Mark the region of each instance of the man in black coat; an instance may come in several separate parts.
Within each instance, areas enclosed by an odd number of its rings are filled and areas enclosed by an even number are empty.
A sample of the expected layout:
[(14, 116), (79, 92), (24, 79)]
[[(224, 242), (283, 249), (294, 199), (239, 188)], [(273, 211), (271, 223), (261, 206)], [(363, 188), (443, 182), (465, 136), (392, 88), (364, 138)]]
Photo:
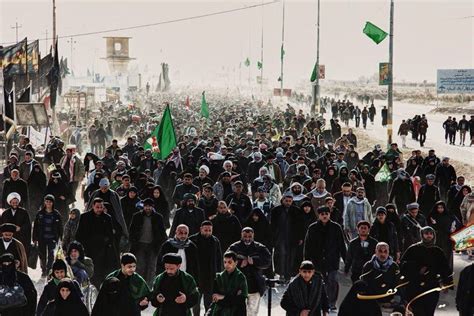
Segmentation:
[(344, 241), (343, 233), (340, 225), (330, 220), (330, 210), (326, 207), (320, 207), (318, 210), (318, 221), (309, 226), (304, 243), (304, 260), (311, 260), (315, 266), (317, 271), (323, 275), (327, 289), (329, 304), (331, 311), (337, 311), (336, 304), (339, 286), (337, 280), (337, 275), (339, 268), (339, 264), (341, 257), (344, 261), (346, 257), (346, 247)]
[(376, 218), (370, 230), (370, 236), (377, 240), (379, 242), (386, 242), (389, 246), (390, 254), (397, 263), (400, 257), (399, 242), (396, 227), (392, 222), (388, 220), (387, 215), (387, 209), (381, 206), (376, 209)]
[(21, 197), (18, 193), (14, 192), (7, 195), (7, 202), (10, 206), (10, 208), (5, 210), (2, 214), (0, 218), (0, 225), (5, 223), (9, 223), (13, 224), (17, 227), (13, 237), (19, 240), (23, 245), (28, 256), (28, 254), (31, 242), (31, 222), (27, 211), (23, 208), (19, 206), (21, 201)]
[(213, 224), (213, 231), (214, 235), (219, 239), (221, 247), (221, 252), (225, 253), (231, 244), (232, 244), (240, 239), (241, 230), (242, 228), (241, 224), (235, 215), (232, 214), (228, 208), (226, 202), (219, 200), (217, 208), (217, 214), (210, 220)]
[(288, 191), (282, 199), (282, 204), (276, 207), (271, 210), (271, 231), (273, 236), (274, 256), (275, 272), (279, 275), (281, 279), (289, 281), (293, 275), (292, 266), (296, 252), (291, 250), (296, 250), (295, 241), (289, 237), (296, 235), (292, 232), (300, 229), (297, 217), (299, 210), (297, 207), (293, 206), (293, 195)]
[(401, 240), (402, 252), (406, 250), (410, 246), (415, 243), (420, 241), (420, 229), (428, 224), (427, 223), (426, 219), (423, 215), (419, 213), (419, 207), (418, 203), (409, 203), (407, 207), (408, 212), (401, 217)]
[[(196, 282), (200, 291), (201, 297), (203, 295), (205, 311), (207, 312), (212, 302), (213, 287), (212, 287), (215, 275), (223, 269), (222, 264), (222, 256), (221, 247), (218, 239), (212, 235), (213, 229), (213, 223), (207, 220), (201, 223), (200, 232), (191, 236), (190, 239), (197, 247), (198, 251), (198, 257), (200, 270), (199, 271), (199, 278)], [(194, 306), (193, 311), (193, 315), (200, 315), (200, 303), (201, 299), (199, 299), (199, 303)]]
[(199, 208), (195, 207), (196, 200), (196, 196), (191, 193), (186, 193), (183, 198), (183, 206), (176, 211), (171, 228), (169, 233), (169, 237), (174, 237), (177, 226), (182, 224), (186, 225), (189, 229), (190, 235), (195, 234), (200, 231), (200, 227), (201, 223), (205, 220), (205, 214), (203, 210)]
[(353, 283), (358, 280), (362, 272), (363, 267), (365, 263), (371, 259), (375, 252), (375, 248), (377, 244), (377, 240), (369, 236), (370, 227), (370, 223), (366, 221), (359, 221), (357, 224), (358, 236), (350, 241), (346, 257), (344, 270), (347, 275), (350, 269), (351, 271), (351, 279)]
[(184, 202), (184, 198), (186, 193), (196, 194), (200, 192), (200, 188), (192, 183), (193, 181), (193, 177), (191, 173), (187, 173), (183, 175), (183, 182), (177, 185), (176, 186), (173, 193), (172, 197), (173, 201), (177, 206), (178, 208), (181, 207), (182, 202)]
[(253, 209), (251, 200), (247, 195), (243, 193), (243, 185), (242, 181), (236, 181), (234, 184), (234, 192), (227, 196), (226, 201), (228, 206), (239, 220), (241, 224), (245, 223), (248, 219)]
[(176, 253), (182, 257), (182, 261), (180, 270), (184, 271), (193, 276), (194, 280), (199, 280), (199, 263), (197, 246), (189, 239), (189, 229), (186, 225), (182, 224), (177, 226), (175, 236), (165, 241), (161, 247), (157, 258), (156, 267), (156, 276), (164, 271), (164, 267), (163, 256), (169, 253)]
[(137, 265), (137, 273), (143, 277), (149, 285), (151, 285), (155, 276), (156, 262), (159, 250), (161, 246), (167, 239), (166, 231), (162, 216), (155, 211), (153, 207), (155, 202), (152, 199), (148, 198), (143, 201), (143, 210), (133, 215), (130, 227), (130, 237), (131, 247), (130, 251), (136, 256), (138, 264)]
[(108, 274), (119, 267), (119, 253), (114, 244), (114, 235), (116, 230), (113, 225), (112, 217), (104, 212), (104, 203), (102, 199), (97, 198), (92, 201), (92, 210), (81, 215), (75, 238), (84, 246), (85, 254), (93, 260), (95, 268), (94, 274), (91, 280), (96, 287), (99, 287), (101, 283)]
[(441, 199), (446, 202), (447, 197), (447, 193), (451, 185), (456, 182), (456, 172), (454, 168), (450, 163), (450, 158), (446, 157), (443, 157), (441, 163), (438, 164), (435, 171), (436, 181), (437, 186), (439, 187)]
[(355, 196), (355, 192), (352, 191), (352, 185), (348, 182), (344, 183), (343, 183), (341, 187), (341, 191), (335, 193), (333, 197), (335, 201), (334, 206), (343, 214), (345, 210), (345, 208), (348, 202), (351, 198)]
[(440, 193), (438, 187), (434, 185), (435, 179), (435, 175), (429, 173), (426, 177), (426, 182), (421, 187), (418, 194), (417, 202), (419, 205), (420, 210), (425, 217), (427, 218), (436, 202), (440, 200)]
[(404, 214), (405, 206), (409, 204), (416, 201), (415, 195), (412, 182), (407, 172), (401, 168), (397, 170), (397, 177), (393, 182), (388, 201), (390, 203), (394, 202), (400, 215)]
[[(442, 250), (435, 245), (435, 230), (431, 227), (427, 226), (420, 229), (421, 241), (412, 245), (406, 250), (401, 259), (401, 267), (402, 274), (406, 277), (409, 282), (404, 293), (405, 299), (409, 302), (420, 294), (443, 285), (451, 285), (453, 282), (452, 275), (449, 268), (448, 262)], [(413, 301), (411, 305), (411, 310), (414, 315), (434, 315), (439, 298), (439, 291), (434, 291)]]
[(247, 308), (247, 315), (257, 315), (261, 298), (266, 290), (265, 281), (263, 275), (263, 271), (271, 266), (271, 252), (262, 244), (254, 241), (254, 232), (252, 228), (246, 227), (242, 229), (241, 240), (232, 244), (229, 249), (237, 254), (239, 270), (244, 274), (247, 280), (248, 289)]
[(24, 180), (20, 178), (18, 167), (11, 170), (11, 174), (10, 178), (5, 180), (3, 184), (3, 188), (2, 197), (1, 202), (0, 200), (1, 207), (6, 208), (5, 203), (9, 194), (14, 192), (18, 193), (21, 197), (21, 201), (20, 206), (24, 207), (28, 206), (28, 188), (27, 184)]

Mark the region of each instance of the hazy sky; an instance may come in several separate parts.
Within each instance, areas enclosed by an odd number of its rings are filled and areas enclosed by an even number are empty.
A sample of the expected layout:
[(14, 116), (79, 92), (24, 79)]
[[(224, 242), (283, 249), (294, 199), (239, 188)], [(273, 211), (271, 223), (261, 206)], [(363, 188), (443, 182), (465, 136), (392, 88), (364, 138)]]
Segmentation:
[[(98, 58), (105, 56), (105, 41), (102, 36), (131, 36), (130, 51), (141, 72), (147, 64), (150, 72), (158, 72), (160, 63), (166, 60), (170, 65), (171, 79), (191, 80), (196, 81), (213, 76), (224, 69), (230, 72), (234, 80), (239, 78), (239, 63), (248, 56), (252, 63), (250, 67), (252, 79), (259, 74), (255, 62), (260, 59), (262, 16), (263, 10), (264, 42), (264, 77), (275, 83), (280, 71), (280, 55), (282, 16), (282, 2), (258, 8), (195, 20), (140, 29), (74, 38), (74, 48), (72, 62), (75, 73), (84, 74), (88, 68), (101, 72), (107, 71), (106, 63)], [(395, 0), (394, 76), (396, 80), (419, 81), (426, 80), (435, 82), (437, 68), (474, 68), (474, 0), (417, 1)], [(377, 72), (379, 62), (388, 60), (388, 38), (378, 46), (362, 33), (365, 21), (370, 21), (389, 32), (389, 0), (366, 1), (358, 0), (321, 0), (321, 44), (320, 57), (321, 63), (326, 65), (326, 75), (328, 79), (356, 79), (362, 75), (368, 76)], [(241, 7), (262, 1), (199, 1), (195, 0), (179, 1), (101, 1), (57, 0), (57, 29), (60, 36), (157, 22)], [(285, 85), (290, 86), (302, 80), (309, 80), (316, 56), (316, 1), (298, 1), (286, 0), (285, 46)], [(11, 28), (17, 20), (22, 27), (19, 31), (19, 38), (28, 36), (29, 40), (45, 37), (46, 29), (50, 37), (52, 32), (52, 0), (0, 0), (0, 43), (15, 42), (15, 30)], [(60, 39), (60, 54), (70, 58), (71, 47), (67, 39)], [(245, 82), (248, 77), (248, 68), (242, 67), (242, 77)], [(44, 41), (39, 43), (42, 51), (47, 49)]]

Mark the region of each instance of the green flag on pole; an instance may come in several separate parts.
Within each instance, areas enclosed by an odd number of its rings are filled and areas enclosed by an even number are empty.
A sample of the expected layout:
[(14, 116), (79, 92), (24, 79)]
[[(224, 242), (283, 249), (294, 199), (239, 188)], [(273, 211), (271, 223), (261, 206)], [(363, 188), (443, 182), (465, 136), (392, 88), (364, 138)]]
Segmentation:
[(262, 69), (263, 65), (262, 62), (258, 61), (257, 63), (257, 67), (259, 70)]
[(363, 33), (367, 35), (370, 38), (377, 44), (378, 44), (383, 41), (388, 34), (380, 28), (370, 22), (366, 22), (366, 24), (363, 30)]
[(205, 95), (205, 91), (204, 90), (202, 94), (201, 109), (201, 116), (207, 118), (209, 118), (209, 109), (208, 105), (206, 101)]
[(285, 53), (284, 47), (282, 43), (281, 48), (281, 60), (283, 60)]
[(318, 68), (318, 64), (316, 63), (314, 67), (311, 75), (310, 82), (314, 82), (319, 74)]
[(176, 137), (170, 110), (169, 105), (165, 109), (162, 119), (159, 125), (154, 130), (143, 146), (145, 150), (151, 148), (154, 159), (166, 159), (168, 156), (177, 145)]
[(389, 169), (386, 163), (382, 166), (382, 167), (377, 173), (375, 177), (375, 180), (378, 182), (387, 182), (390, 180), (391, 174)]
[(250, 66), (250, 62), (249, 58), (246, 58), (245, 63), (244, 61), (245, 66), (249, 67)]

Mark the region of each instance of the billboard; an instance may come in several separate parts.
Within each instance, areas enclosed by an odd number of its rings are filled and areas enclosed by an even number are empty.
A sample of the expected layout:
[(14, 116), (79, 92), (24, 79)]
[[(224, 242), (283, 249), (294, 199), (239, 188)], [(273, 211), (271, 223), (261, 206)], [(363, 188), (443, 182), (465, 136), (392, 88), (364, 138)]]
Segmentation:
[(437, 69), (437, 92), (446, 94), (451, 93), (462, 93), (469, 94), (474, 93), (474, 69)]
[(319, 65), (319, 79), (325, 79), (325, 65)]
[(389, 63), (383, 62), (384, 63), (379, 63), (379, 85), (389, 85), (390, 81), (389, 74)]
[(281, 90), (280, 88), (274, 88), (273, 95), (274, 96), (282, 96), (291, 97), (291, 94), (292, 90), (290, 89), (285, 89)]

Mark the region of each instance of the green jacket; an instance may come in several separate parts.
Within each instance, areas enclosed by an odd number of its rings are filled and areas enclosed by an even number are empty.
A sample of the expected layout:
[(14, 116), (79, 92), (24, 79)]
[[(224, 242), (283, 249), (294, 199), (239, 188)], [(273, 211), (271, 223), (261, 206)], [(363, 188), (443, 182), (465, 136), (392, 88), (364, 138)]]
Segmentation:
[[(137, 303), (139, 303), (144, 297), (148, 297), (150, 292), (150, 290), (146, 282), (138, 273), (134, 273), (131, 277), (130, 282), (130, 293), (132, 297), (133, 300)], [(106, 278), (107, 279), (114, 277), (119, 278), (119, 274), (121, 273), (121, 269), (118, 269), (109, 274)]]
[(210, 315), (215, 316), (234, 316), (245, 315), (246, 308), (245, 301), (248, 295), (248, 289), (245, 275), (237, 268), (233, 273), (229, 274), (225, 270), (216, 274), (214, 282), (213, 292), (219, 294), (224, 295), (225, 298), (211, 305), (211, 311)]
[[(186, 296), (186, 302), (184, 303), (187, 309), (187, 316), (191, 316), (191, 308), (195, 305), (199, 303), (200, 294), (195, 281), (193, 277), (189, 274), (183, 271), (179, 270), (179, 277), (181, 281), (183, 292)], [(157, 301), (156, 297), (159, 293), (160, 284), (167, 272), (163, 272), (157, 276), (153, 282), (153, 289), (151, 293), (149, 298), (153, 306), (157, 307), (154, 313), (154, 316), (162, 316), (162, 305)]]

